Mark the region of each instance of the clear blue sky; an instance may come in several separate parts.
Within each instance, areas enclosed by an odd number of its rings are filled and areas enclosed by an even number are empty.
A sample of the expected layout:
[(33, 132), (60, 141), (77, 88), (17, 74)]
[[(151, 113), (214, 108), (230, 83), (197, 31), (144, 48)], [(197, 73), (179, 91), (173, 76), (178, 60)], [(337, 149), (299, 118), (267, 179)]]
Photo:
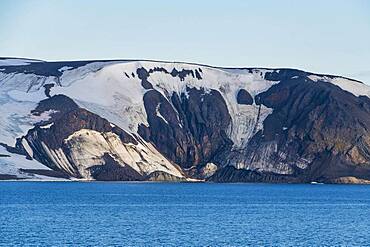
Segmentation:
[(186, 0), (179, 1), (159, 0), (154, 1), (86, 0), (0, 0), (0, 56), (30, 57), (51, 60), (101, 59), (112, 58), (138, 58), (194, 62), (220, 66), (271, 67), (292, 67), (316, 72), (337, 74), (360, 79), (370, 84), (370, 0), (324, 0), (288, 1), (264, 0), (260, 1), (234, 0), (214, 1)]

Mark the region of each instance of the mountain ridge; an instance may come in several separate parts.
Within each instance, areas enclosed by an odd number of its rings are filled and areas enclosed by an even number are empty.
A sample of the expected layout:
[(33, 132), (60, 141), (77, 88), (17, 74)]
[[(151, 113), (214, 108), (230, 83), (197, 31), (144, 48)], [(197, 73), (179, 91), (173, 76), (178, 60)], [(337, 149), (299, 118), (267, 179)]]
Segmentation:
[[(317, 74), (295, 69), (237, 68), (224, 68), (190, 63), (130, 60), (103, 60), (52, 62), (14, 58), (0, 59), (0, 103), (4, 106), (0, 111), (0, 125), (3, 129), (0, 135), (0, 174), (4, 177), (31, 178), (44, 177), (30, 171), (39, 171), (42, 166), (47, 170), (54, 170), (72, 178), (97, 180), (202, 180), (218, 182), (320, 182), (357, 181), (345, 177), (354, 177), (361, 181), (370, 180), (370, 138), (368, 133), (370, 112), (370, 87), (358, 81), (339, 76)], [(25, 167), (22, 162), (36, 164)]]
[[(290, 70), (294, 71), (307, 73), (311, 75), (321, 76), (336, 77), (358, 82), (362, 84), (367, 84), (362, 81), (353, 78), (340, 75), (331, 74), (327, 73), (317, 73), (305, 70), (300, 68), (288, 67), (255, 67), (223, 66), (215, 66), (207, 64), (199, 63), (195, 63), (183, 61), (171, 61), (167, 60), (147, 59), (121, 59), (117, 58), (113, 59), (100, 59), (94, 60), (96, 59), (60, 60), (50, 60), (52, 61), (46, 60), (37, 59), (14, 57), (0, 57), (0, 60), (11, 59), (30, 60), (41, 63), (61, 64), (78, 62), (79, 63), (105, 62), (152, 62), (157, 63), (178, 64), (182, 64), (200, 66), (211, 68), (220, 69), (226, 69), (237, 70), (235, 69), (244, 70), (253, 70), (257, 69), (270, 70)], [(16, 66), (18, 65), (13, 65)]]

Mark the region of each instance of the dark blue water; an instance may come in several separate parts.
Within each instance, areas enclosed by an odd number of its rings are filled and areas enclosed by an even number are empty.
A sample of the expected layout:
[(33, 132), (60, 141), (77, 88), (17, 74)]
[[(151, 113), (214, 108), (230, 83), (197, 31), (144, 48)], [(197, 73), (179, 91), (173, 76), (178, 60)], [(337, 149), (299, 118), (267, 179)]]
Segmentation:
[(98, 183), (56, 182), (0, 182), (0, 245), (6, 246), (15, 245), (64, 246), (100, 246), (104, 245), (131, 246), (258, 246), (264, 245), (283, 246), (352, 245), (370, 245), (370, 186), (328, 185), (279, 185), (257, 184), (202, 184), (170, 183)]

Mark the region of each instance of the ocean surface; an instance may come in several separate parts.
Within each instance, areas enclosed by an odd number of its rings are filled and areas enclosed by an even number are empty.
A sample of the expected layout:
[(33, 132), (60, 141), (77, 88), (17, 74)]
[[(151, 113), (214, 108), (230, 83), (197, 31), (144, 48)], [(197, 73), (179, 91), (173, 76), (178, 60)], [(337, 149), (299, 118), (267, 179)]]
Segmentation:
[(0, 246), (45, 246), (319, 246), (370, 246), (370, 186), (352, 185), (285, 185), (263, 184), (214, 184), (192, 183), (130, 183), (108, 182), (0, 182)]

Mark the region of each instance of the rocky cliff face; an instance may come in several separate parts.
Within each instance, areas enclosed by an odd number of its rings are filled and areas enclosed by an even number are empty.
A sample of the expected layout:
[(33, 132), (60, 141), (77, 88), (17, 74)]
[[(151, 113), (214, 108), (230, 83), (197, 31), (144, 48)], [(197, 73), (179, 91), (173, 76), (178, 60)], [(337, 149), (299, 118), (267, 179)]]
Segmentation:
[[(150, 143), (146, 143), (111, 123), (107, 120), (85, 109), (79, 107), (69, 97), (62, 95), (56, 95), (40, 102), (33, 114), (40, 114), (41, 109), (45, 111), (53, 110), (48, 120), (40, 122), (33, 128), (28, 131), (27, 135), (17, 140), (17, 149), (21, 150), (31, 158), (33, 158), (55, 170), (62, 171), (73, 177), (103, 180), (143, 180), (150, 173), (156, 171), (163, 171), (180, 178), (183, 177), (181, 170), (177, 168), (163, 157)], [(152, 168), (153, 164), (157, 167)]]
[[(63, 177), (104, 180), (161, 180), (169, 181), (204, 180), (223, 182), (365, 182), (370, 179), (370, 88), (363, 83), (340, 77), (314, 74), (292, 69), (271, 70), (267, 69), (226, 69), (199, 65), (142, 61), (41, 62), (28, 60), (20, 64), (0, 66), (0, 126), (2, 130), (0, 134), (0, 177), (32, 177), (38, 174), (53, 174), (50, 170)], [(37, 169), (22, 166), (21, 157), (38, 165)]]
[(144, 98), (144, 103), (149, 126), (148, 130), (144, 130), (145, 127), (140, 128), (139, 134), (147, 140), (151, 141), (165, 156), (185, 169), (211, 162), (218, 154), (223, 153), (230, 149), (232, 142), (227, 136), (226, 132), (231, 120), (226, 104), (219, 91), (212, 90), (206, 93), (204, 89), (187, 88), (185, 92), (180, 95), (174, 92), (168, 100), (159, 92), (155, 90), (151, 90), (145, 93)]
[[(248, 165), (248, 169), (261, 170), (271, 167), (272, 172), (282, 175), (290, 175), (284, 177), (285, 180), (294, 182), (298, 181), (303, 182), (318, 181), (323, 182), (330, 181), (335, 178), (351, 176), (368, 180), (369, 176), (369, 119), (369, 97), (358, 97), (329, 82), (323, 81), (313, 81), (306, 77), (288, 78), (280, 77), (281, 81), (266, 91), (256, 96), (257, 102), (273, 109), (272, 113), (263, 121), (264, 128), (255, 134), (243, 152), (239, 153), (231, 153), (226, 162), (231, 165), (240, 162)], [(215, 181), (223, 181), (228, 176), (234, 181), (251, 181), (250, 174), (226, 169), (213, 177)], [(281, 175), (276, 178), (282, 179)], [(223, 175), (227, 171), (228, 175)]]

